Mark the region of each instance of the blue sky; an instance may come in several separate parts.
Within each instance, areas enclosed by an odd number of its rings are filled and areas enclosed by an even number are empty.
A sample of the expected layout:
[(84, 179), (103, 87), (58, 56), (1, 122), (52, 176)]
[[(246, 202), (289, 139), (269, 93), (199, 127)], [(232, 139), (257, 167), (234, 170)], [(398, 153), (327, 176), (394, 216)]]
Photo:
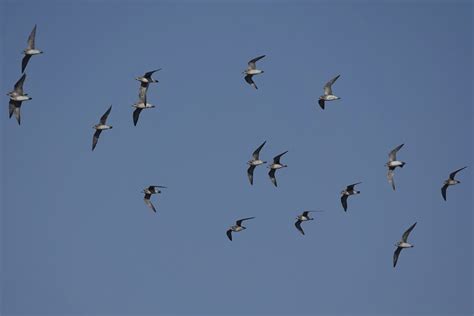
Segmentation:
[[(34, 23), (38, 25), (36, 45), (46, 53), (31, 58), (24, 89), (34, 99), (22, 105), (22, 125), (8, 119), (8, 96), (1, 119), (1, 269), (1, 315), (372, 315), (469, 315), (473, 313), (472, 121), (473, 117), (472, 3), (468, 1), (389, 1), (341, 2), (315, 1), (285, 2), (253, 1), (222, 3), (215, 2), (89, 1), (3, 1), (0, 5), (1, 90), (6, 94), (20, 76), (21, 53)], [(246, 163), (255, 147), (267, 140), (260, 156), (266, 160), (288, 149), (282, 161), (290, 166), (277, 172), (279, 188), (273, 187), (263, 166), (255, 170), (254, 186), (248, 185)], [(132, 104), (137, 100), (138, 82), (133, 78), (155, 68), (164, 68), (154, 76), (161, 82), (150, 87), (147, 98), (158, 107), (143, 112), (137, 127), (132, 126)], [(387, 184), (385, 164), (389, 150), (405, 142), (398, 158), (408, 163), (395, 173), (396, 193)], [(92, 128), (111, 103), (114, 107), (108, 119), (114, 130), (104, 132), (95, 151), (91, 152)], [(343, 99), (329, 103), (323, 112), (316, 103), (325, 82), (336, 74), (342, 74), (333, 89)], [(419, 222), (409, 239), (416, 247), (402, 252), (396, 270), (392, 266), (394, 244), (414, 221)], [(254, 78), (260, 90), (249, 88), (241, 74), (250, 58), (267, 54), (257, 65), (266, 72)], [(159, 211), (155, 215), (144, 205), (141, 190), (149, 184), (165, 185), (170, 187), (153, 200)], [(362, 181), (360, 195), (349, 199), (348, 213), (342, 211), (338, 194), (347, 184)], [(304, 209), (325, 210), (304, 226), (307, 235), (301, 236), (293, 226), (294, 218)], [(439, 189), (451, 171), (466, 165), (470, 167), (458, 174), (461, 184), (448, 190), (448, 202), (443, 202)], [(237, 218), (256, 216), (230, 243), (224, 233)]]

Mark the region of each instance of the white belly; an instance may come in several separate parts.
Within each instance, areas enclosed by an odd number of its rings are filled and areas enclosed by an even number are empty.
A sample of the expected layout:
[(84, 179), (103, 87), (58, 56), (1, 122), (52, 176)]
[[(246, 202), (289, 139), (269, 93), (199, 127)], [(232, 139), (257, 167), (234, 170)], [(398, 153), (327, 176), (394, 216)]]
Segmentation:
[(272, 164), (271, 167), (271, 169), (279, 169), (284, 167), (280, 164)]
[(392, 167), (397, 167), (403, 165), (403, 163), (399, 161), (391, 161), (390, 163), (389, 161), (389, 166)]
[(254, 75), (261, 74), (262, 72), (261, 70), (255, 69), (250, 69), (245, 72), (250, 75)]
[(27, 96), (21, 95), (14, 95), (9, 97), (11, 98), (9, 99), (16, 101), (26, 101), (31, 99)]
[(399, 247), (404, 248), (410, 248), (414, 247), (412, 245), (408, 243), (403, 242), (399, 244)]
[(334, 95), (326, 95), (324, 99), (327, 101), (331, 101), (339, 99), (340, 98)]
[(249, 163), (253, 166), (257, 166), (263, 164), (263, 161), (261, 160), (254, 160)]
[(101, 125), (97, 125), (95, 128), (98, 130), (106, 130), (111, 128), (110, 126), (106, 125), (99, 124)]
[(42, 52), (36, 49), (28, 49), (30, 50), (26, 50), (25, 53), (27, 55), (36, 55), (41, 53)]

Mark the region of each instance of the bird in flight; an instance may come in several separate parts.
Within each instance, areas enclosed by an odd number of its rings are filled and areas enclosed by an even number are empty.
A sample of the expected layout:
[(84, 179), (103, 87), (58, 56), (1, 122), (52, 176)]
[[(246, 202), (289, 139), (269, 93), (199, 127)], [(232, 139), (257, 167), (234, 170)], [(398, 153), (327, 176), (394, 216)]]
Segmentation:
[(261, 74), (265, 72), (262, 70), (258, 70), (256, 67), (256, 62), (265, 57), (267, 55), (263, 55), (253, 59), (248, 62), (248, 66), (246, 70), (242, 73), (246, 75), (244, 78), (247, 83), (256, 89), (258, 89), (252, 78), (255, 75)]
[(337, 75), (337, 76), (328, 81), (324, 86), (324, 93), (321, 97), (320, 95), (318, 102), (320, 106), (324, 111), (325, 107), (325, 102), (327, 101), (331, 101), (341, 99), (341, 98), (333, 94), (332, 90), (332, 86), (335, 82), (340, 76), (341, 75)]
[(304, 211), (302, 214), (297, 216), (296, 219), (295, 226), (299, 232), (303, 235), (305, 235), (305, 234), (301, 226), (301, 224), (302, 222), (314, 220), (314, 218), (311, 218), (308, 213), (317, 212), (319, 211)]
[(27, 44), (27, 48), (23, 51), (24, 56), (22, 62), (22, 73), (24, 72), (29, 61), (32, 56), (35, 55), (41, 54), (44, 52), (35, 48), (35, 39), (37, 26), (35, 25), (28, 38)]
[(243, 226), (242, 227), (242, 222), (248, 220), (256, 218), (254, 217), (247, 217), (249, 218), (245, 218), (237, 220), (235, 225), (231, 226), (226, 232), (226, 234), (230, 241), (232, 241), (232, 232), (239, 232), (247, 228)]
[(144, 201), (146, 205), (150, 208), (156, 213), (156, 209), (154, 205), (152, 203), (150, 199), (153, 194), (160, 194), (161, 192), (162, 191), (158, 189), (167, 188), (164, 186), (151, 185), (141, 191), (144, 193)]
[(155, 108), (155, 105), (152, 104), (147, 102), (146, 94), (142, 97), (140, 97), (139, 101), (132, 105), (135, 109), (133, 113), (133, 120), (134, 126), (136, 126), (138, 122), (140, 114), (143, 109), (146, 109)]
[(262, 161), (259, 157), (259, 154), (261, 150), (266, 143), (266, 141), (265, 141), (253, 152), (252, 157), (252, 159), (248, 161), (249, 168), (247, 170), (248, 179), (249, 179), (251, 185), (253, 185), (253, 175), (255, 167), (259, 166), (259, 165), (267, 163), (266, 161)]
[(100, 133), (104, 130), (112, 129), (112, 126), (106, 124), (106, 121), (111, 111), (112, 108), (112, 104), (108, 109), (102, 116), (99, 123), (94, 125), (93, 128), (96, 130), (93, 136), (92, 150), (93, 152), (95, 148), (99, 139)]
[(455, 185), (461, 183), (459, 180), (454, 179), (456, 174), (460, 171), (468, 167), (466, 165), (465, 167), (458, 169), (450, 174), (448, 179), (444, 181), (444, 184), (442, 188), (441, 189), (442, 196), (445, 201), (447, 200), (446, 193), (447, 195), (447, 188), (450, 186)]
[(353, 195), (360, 194), (360, 191), (354, 189), (354, 186), (359, 184), (362, 182), (358, 182), (347, 186), (342, 192), (341, 190), (341, 203), (345, 212), (347, 211), (347, 200), (349, 196)]
[(412, 230), (413, 230), (417, 223), (416, 222), (406, 230), (402, 236), (402, 240), (395, 244), (396, 248), (397, 247), (394, 253), (393, 258), (393, 267), (395, 267), (397, 263), (401, 250), (405, 248), (413, 248), (414, 246), (408, 243), (407, 240)]
[(29, 94), (23, 92), (23, 85), (26, 78), (26, 74), (24, 73), (19, 80), (15, 83), (13, 91), (6, 94), (10, 97), (9, 104), (9, 117), (10, 119), (14, 113), (18, 123), (19, 126), (21, 123), (21, 106), (23, 101), (27, 101), (33, 99), (27, 95)]
[(153, 74), (154, 73), (161, 70), (161, 69), (162, 68), (147, 72), (142, 76), (134, 78), (141, 83), (139, 91), (139, 98), (142, 99), (145, 97), (150, 82), (151, 83), (156, 83), (160, 81), (154, 79), (151, 77)]
[(402, 161), (398, 161), (396, 157), (397, 152), (405, 145), (403, 143), (392, 150), (389, 154), (389, 161), (385, 164), (388, 168), (387, 178), (393, 189), (394, 191), (395, 189), (395, 183), (393, 178), (394, 176), (394, 170), (398, 167), (404, 168), (403, 167), (406, 163)]
[(283, 155), (287, 153), (289, 151), (286, 151), (278, 155), (273, 158), (273, 163), (267, 167), (271, 169), (270, 170), (268, 174), (271, 180), (275, 187), (277, 187), (277, 183), (275, 175), (276, 170), (287, 167), (287, 165), (286, 164), (282, 164), (280, 163), (280, 159)]

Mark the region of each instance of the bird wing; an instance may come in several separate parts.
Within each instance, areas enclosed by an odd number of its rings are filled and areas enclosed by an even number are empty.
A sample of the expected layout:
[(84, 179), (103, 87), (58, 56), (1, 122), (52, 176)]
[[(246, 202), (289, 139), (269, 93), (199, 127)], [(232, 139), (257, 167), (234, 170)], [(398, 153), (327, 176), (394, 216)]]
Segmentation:
[(303, 216), (308, 217), (308, 216), (311, 211), (304, 211), (302, 214)]
[(151, 71), (145, 73), (143, 77), (148, 78), (146, 79), (151, 79), (152, 74), (156, 72), (161, 70), (161, 68)]
[(266, 143), (266, 141), (264, 141), (253, 153), (252, 155), (254, 159), (257, 159), (255, 160), (259, 159), (259, 154), (261, 150)]
[(147, 92), (147, 91), (149, 84), (147, 83), (141, 82), (139, 90), (139, 95), (138, 95), (140, 100), (144, 99)]
[(346, 190), (348, 191), (352, 191), (354, 188), (354, 186), (359, 184), (363, 182), (358, 182), (347, 186)]
[(22, 60), (22, 73), (24, 72), (29, 61), (32, 55), (25, 55)]
[(325, 108), (325, 100), (323, 99), (319, 99), (318, 102), (320, 107), (324, 110)]
[(389, 154), (389, 160), (391, 161), (395, 161), (396, 159), (396, 153), (405, 145), (403, 144), (402, 144), (398, 146), (392, 150)]
[(108, 110), (104, 113), (100, 119), (100, 123), (102, 124), (106, 124), (106, 121), (111, 111), (112, 107), (112, 105), (111, 105)]
[(149, 194), (145, 194), (144, 199), (145, 204), (150, 208), (156, 213), (156, 209), (154, 205), (153, 204), (150, 199), (151, 195)]
[(18, 93), (19, 95), (23, 95), (23, 86), (26, 76), (26, 74), (23, 74), (19, 80), (15, 83), (14, 88), (14, 92)]
[(328, 81), (324, 86), (324, 94), (327, 95), (332, 95), (332, 86), (336, 80), (341, 76), (339, 75), (337, 75), (337, 76)]
[(300, 231), (302, 235), (306, 235), (305, 234), (301, 226), (301, 222), (302, 222), (301, 220), (297, 220), (295, 223), (295, 227)]
[(256, 69), (256, 62), (265, 57), (267, 55), (262, 55), (253, 59), (248, 62), (248, 68), (251, 69)]
[(387, 177), (388, 181), (391, 185), (393, 189), (394, 191), (395, 189), (395, 184), (393, 176), (394, 178), (394, 171), (392, 169), (388, 169)]
[(229, 240), (232, 241), (232, 231), (233, 230), (229, 229), (226, 231), (226, 234)]
[(256, 89), (258, 89), (258, 88), (254, 82), (252, 78), (253, 76), (254, 75), (249, 75), (249, 74), (244, 77), (245, 81)]
[(10, 99), (9, 104), (9, 117), (11, 118), (12, 115), (15, 114), (15, 116), (19, 125), (21, 125), (21, 107), (22, 101), (15, 101)]
[(458, 169), (450, 174), (449, 177), (449, 179), (454, 180), (454, 178), (456, 174), (457, 173), (462, 170), (468, 167), (466, 165), (465, 167)]
[(256, 166), (252, 165), (251, 164), (247, 170), (248, 179), (249, 179), (251, 185), (253, 185), (253, 173)]
[(96, 130), (93, 136), (92, 151), (94, 150), (98, 142), (100, 134), (101, 134), (101, 130)]
[(269, 173), (268, 174), (272, 182), (275, 186), (276, 188), (277, 186), (277, 181), (275, 177), (275, 173), (276, 169), (270, 169)]
[(401, 251), (404, 248), (398, 247), (397, 248), (394, 253), (393, 258), (393, 267), (395, 267), (397, 263), (399, 255), (400, 255)]
[(446, 195), (447, 193), (447, 189), (449, 186), (450, 185), (446, 184), (441, 188), (441, 193), (444, 200), (446, 201), (447, 199)]
[(287, 153), (289, 151), (286, 151), (278, 155), (273, 158), (273, 163), (278, 164), (280, 164), (280, 159), (283, 155)]
[(348, 196), (346, 195), (342, 195), (341, 198), (341, 203), (343, 207), (345, 212), (347, 211), (347, 200)]
[(136, 108), (133, 113), (133, 122), (135, 126), (137, 125), (141, 111), (142, 111), (142, 108)]
[(35, 40), (36, 30), (37, 26), (35, 25), (28, 38), (27, 45), (27, 49), (34, 49), (35, 47)]
[(412, 230), (413, 230), (417, 223), (416, 222), (406, 230), (402, 236), (402, 240), (403, 242), (407, 242), (408, 237)]
[(245, 218), (237, 220), (236, 223), (237, 226), (241, 226), (242, 222), (246, 220), (254, 219), (256, 217), (248, 217), (250, 218)]

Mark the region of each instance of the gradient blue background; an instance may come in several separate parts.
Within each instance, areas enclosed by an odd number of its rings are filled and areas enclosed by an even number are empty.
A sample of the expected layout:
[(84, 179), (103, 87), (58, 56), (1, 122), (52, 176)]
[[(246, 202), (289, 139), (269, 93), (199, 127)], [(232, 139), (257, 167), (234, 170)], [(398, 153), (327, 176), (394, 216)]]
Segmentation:
[[(293, 2), (246, 1), (223, 4), (217, 2), (87, 1), (2, 1), (0, 7), (1, 91), (6, 94), (20, 76), (21, 53), (34, 23), (38, 23), (37, 46), (46, 53), (31, 58), (24, 90), (34, 98), (22, 106), (22, 125), (8, 119), (8, 97), (4, 96), (1, 120), (1, 236), (2, 240), (1, 315), (179, 315), (355, 315), (470, 315), (473, 311), (472, 121), (473, 93), (473, 6), (471, 1)], [(277, 173), (279, 188), (272, 187), (265, 167), (256, 168), (253, 188), (248, 183), (245, 163), (262, 140), (268, 140), (260, 155), (267, 160), (285, 150), (290, 150), (282, 161), (290, 166)], [(132, 126), (132, 104), (136, 101), (139, 83), (133, 78), (160, 66), (164, 69), (154, 76), (161, 82), (150, 87), (147, 98), (159, 107), (144, 112), (137, 127)], [(397, 156), (408, 164), (396, 172), (396, 193), (387, 184), (385, 163), (389, 151), (401, 142), (406, 144)], [(391, 267), (394, 244), (415, 220), (419, 223), (409, 239), (416, 247), (402, 252), (397, 269)], [(257, 65), (266, 72), (254, 78), (260, 90), (255, 91), (244, 82), (241, 74), (248, 60), (261, 54), (268, 55)], [(115, 129), (103, 133), (95, 151), (91, 153), (92, 127), (110, 104), (114, 106), (108, 121)], [(316, 104), (324, 83), (336, 74), (342, 74), (333, 89), (343, 100), (329, 103), (324, 112)], [(151, 183), (170, 187), (153, 200), (159, 211), (155, 215), (144, 204), (140, 190)], [(350, 198), (348, 213), (343, 212), (338, 195), (345, 185), (362, 180), (360, 196)], [(293, 226), (295, 216), (305, 209), (322, 209), (313, 222), (303, 224), (307, 236), (301, 236)], [(466, 165), (471, 166), (457, 175), (462, 184), (449, 189), (447, 203), (441, 199), (440, 187), (451, 171)], [(229, 242), (224, 232), (237, 218), (257, 216), (245, 225), (249, 228)]]

